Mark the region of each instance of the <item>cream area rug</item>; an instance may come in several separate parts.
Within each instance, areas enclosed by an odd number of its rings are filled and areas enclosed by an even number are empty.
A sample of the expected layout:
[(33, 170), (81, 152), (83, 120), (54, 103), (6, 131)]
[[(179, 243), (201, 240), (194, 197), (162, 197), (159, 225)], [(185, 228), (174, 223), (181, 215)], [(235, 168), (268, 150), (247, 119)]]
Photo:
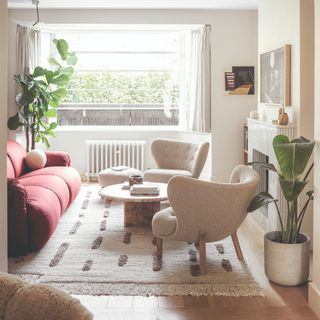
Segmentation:
[(54, 234), (45, 247), (39, 252), (18, 258), (10, 258), (9, 267), (9, 272), (17, 275), (29, 281), (50, 284), (72, 294), (109, 295), (169, 295), (190, 295), (194, 296), (209, 295), (242, 296), (253, 296), (264, 295), (262, 290), (250, 271), (249, 261), (241, 262), (237, 259), (230, 237), (220, 242), (207, 244), (207, 275), (199, 275), (199, 258), (197, 249), (192, 245), (168, 240), (164, 241), (164, 252), (162, 264), (154, 254), (155, 246), (151, 228), (134, 227), (124, 228), (123, 223), (123, 205), (119, 203), (106, 203), (98, 196), (99, 186), (95, 185), (83, 185), (80, 194), (62, 217)]

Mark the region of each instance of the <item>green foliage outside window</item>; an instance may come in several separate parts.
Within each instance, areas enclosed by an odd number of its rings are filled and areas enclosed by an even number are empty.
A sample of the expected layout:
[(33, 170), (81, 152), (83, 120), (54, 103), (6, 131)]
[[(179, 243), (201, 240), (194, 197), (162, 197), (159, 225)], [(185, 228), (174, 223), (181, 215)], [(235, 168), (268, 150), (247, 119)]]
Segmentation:
[(76, 71), (72, 77), (67, 87), (68, 93), (63, 102), (68, 103), (90, 103), (113, 104), (163, 104), (173, 106), (177, 106), (179, 93), (179, 88), (177, 84), (172, 78), (171, 73), (167, 71), (147, 72), (110, 72), (106, 71), (92, 72), (86, 72)]

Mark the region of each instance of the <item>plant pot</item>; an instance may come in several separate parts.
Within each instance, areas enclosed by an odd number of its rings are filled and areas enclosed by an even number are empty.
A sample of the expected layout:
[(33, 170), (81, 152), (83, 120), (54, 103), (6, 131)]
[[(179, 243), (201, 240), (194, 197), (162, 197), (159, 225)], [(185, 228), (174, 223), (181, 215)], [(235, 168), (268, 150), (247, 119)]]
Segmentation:
[(279, 239), (281, 232), (279, 231), (274, 231), (266, 234), (264, 238), (264, 247), (265, 271), (267, 278), (274, 283), (286, 286), (296, 286), (301, 285), (307, 282), (309, 277), (310, 245), (310, 239), (307, 235), (300, 233), (298, 237), (299, 244), (286, 244), (277, 242), (274, 240)]

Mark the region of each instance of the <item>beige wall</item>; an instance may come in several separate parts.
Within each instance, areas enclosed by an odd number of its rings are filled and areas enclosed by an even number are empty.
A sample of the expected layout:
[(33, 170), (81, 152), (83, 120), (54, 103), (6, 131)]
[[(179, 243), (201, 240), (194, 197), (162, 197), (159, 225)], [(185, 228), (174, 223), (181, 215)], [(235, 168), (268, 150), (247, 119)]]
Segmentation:
[[(243, 124), (250, 111), (257, 109), (257, 95), (249, 96), (226, 96), (224, 90), (224, 72), (230, 70), (234, 66), (242, 66), (251, 65), (257, 67), (257, 10), (244, 10), (230, 11), (218, 10), (41, 10), (41, 21), (49, 23), (128, 23), (150, 23), (169, 24), (173, 23), (184, 24), (210, 24), (212, 28), (212, 121), (213, 131), (210, 139), (212, 143), (212, 175), (215, 180), (227, 180), (233, 167), (242, 162), (243, 136)], [(15, 60), (10, 58), (9, 71), (9, 114), (15, 113), (14, 97), (14, 86), (11, 75), (15, 72)], [(10, 10), (10, 20), (34, 21), (34, 10)], [(14, 58), (15, 50), (15, 23), (9, 22), (9, 56)], [(66, 148), (66, 140), (70, 136), (70, 132), (66, 134), (60, 131), (54, 143), (54, 148)], [(83, 150), (84, 144), (80, 137), (84, 135), (73, 134), (77, 139), (74, 144), (72, 151), (76, 154)], [(96, 138), (110, 137), (110, 132), (89, 133)], [(148, 135), (145, 131), (135, 132), (134, 137), (142, 139)], [(162, 132), (161, 136), (171, 137), (170, 132)], [(151, 135), (146, 140), (151, 139)]]
[(316, 32), (315, 37), (316, 41), (315, 58), (315, 116), (314, 120), (315, 134), (315, 138), (317, 142), (314, 159), (315, 163), (314, 188), (315, 192), (314, 211), (314, 239), (313, 262), (313, 268), (312, 281), (309, 286), (309, 303), (320, 319), (320, 93), (319, 89), (320, 83), (320, 0), (315, 0), (315, 30)]
[[(260, 54), (279, 48), (287, 44), (291, 44), (291, 102), (292, 106), (285, 108), (289, 115), (290, 122), (293, 122), (297, 127), (297, 135), (301, 135), (312, 140), (314, 136), (314, 0), (259, 0), (258, 21), (259, 38), (258, 45)], [(259, 103), (259, 111), (266, 122), (272, 119), (277, 119), (279, 107), (265, 104)], [(301, 230), (312, 236), (313, 224), (312, 213), (312, 209), (310, 206), (307, 213)], [(312, 175), (306, 189), (312, 189), (313, 181)], [(304, 196), (302, 196), (302, 203), (305, 201)]]
[(7, 192), (6, 188), (7, 184), (6, 179), (6, 134), (7, 104), (7, 79), (6, 75), (7, 63), (7, 0), (0, 0), (0, 75), (0, 106), (1, 110), (0, 125), (0, 192), (0, 271), (7, 271), (7, 211), (6, 207), (7, 197)]

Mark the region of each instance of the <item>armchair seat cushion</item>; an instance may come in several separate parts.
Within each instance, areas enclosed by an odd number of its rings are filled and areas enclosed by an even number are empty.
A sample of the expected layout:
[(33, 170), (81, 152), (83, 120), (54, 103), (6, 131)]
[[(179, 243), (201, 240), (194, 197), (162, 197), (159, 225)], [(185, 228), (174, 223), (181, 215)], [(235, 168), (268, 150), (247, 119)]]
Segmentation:
[(159, 168), (155, 169), (149, 169), (145, 171), (143, 177), (144, 181), (156, 182), (163, 183), (168, 183), (168, 182), (172, 177), (177, 176), (181, 176), (192, 177), (192, 173), (191, 172), (186, 170), (172, 169), (166, 169)]
[(175, 215), (174, 212), (171, 207), (170, 207), (156, 213), (153, 218), (152, 223), (152, 227), (154, 236), (159, 238), (171, 236), (176, 230), (177, 226), (177, 220)]

